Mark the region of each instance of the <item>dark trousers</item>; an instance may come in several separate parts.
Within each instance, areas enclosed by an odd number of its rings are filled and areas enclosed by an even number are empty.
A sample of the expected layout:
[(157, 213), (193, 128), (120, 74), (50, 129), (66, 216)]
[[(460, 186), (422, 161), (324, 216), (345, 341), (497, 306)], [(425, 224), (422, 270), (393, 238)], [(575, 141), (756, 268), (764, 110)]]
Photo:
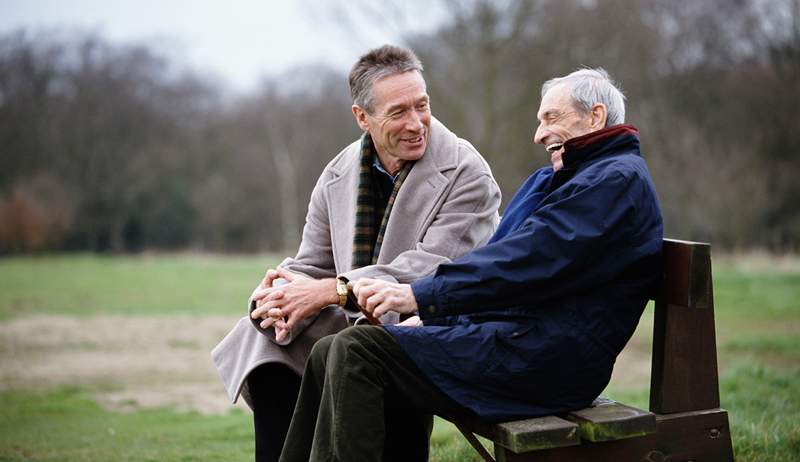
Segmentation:
[(317, 342), (306, 364), (299, 397), (280, 460), (281, 462), (330, 461), (352, 462), (363, 461), (425, 461), (428, 457), (428, 446), (433, 414), (454, 415), (465, 412), (463, 408), (446, 396), (421, 373), (413, 362), (392, 337), (380, 326), (358, 326), (346, 329), (335, 335), (326, 337)]
[(253, 408), (253, 415), (255, 435), (255, 462), (277, 462), (287, 433), (300, 388), (301, 378), (298, 374), (283, 364), (275, 363), (260, 365), (250, 373), (247, 379)]

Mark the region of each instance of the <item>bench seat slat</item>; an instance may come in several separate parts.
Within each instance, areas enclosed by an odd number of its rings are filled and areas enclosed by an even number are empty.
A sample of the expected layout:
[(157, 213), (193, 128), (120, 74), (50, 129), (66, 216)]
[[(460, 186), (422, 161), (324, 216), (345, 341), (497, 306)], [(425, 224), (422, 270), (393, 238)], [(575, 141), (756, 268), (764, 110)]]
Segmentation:
[(581, 444), (577, 424), (555, 416), (545, 416), (501, 423), (494, 425), (480, 425), (473, 429), (477, 434), (491, 440), (495, 443), (517, 453), (576, 445)]
[(598, 398), (591, 407), (569, 413), (566, 418), (577, 424), (581, 438), (593, 442), (611, 441), (647, 435), (656, 433), (656, 418), (653, 413), (636, 408), (603, 398)]

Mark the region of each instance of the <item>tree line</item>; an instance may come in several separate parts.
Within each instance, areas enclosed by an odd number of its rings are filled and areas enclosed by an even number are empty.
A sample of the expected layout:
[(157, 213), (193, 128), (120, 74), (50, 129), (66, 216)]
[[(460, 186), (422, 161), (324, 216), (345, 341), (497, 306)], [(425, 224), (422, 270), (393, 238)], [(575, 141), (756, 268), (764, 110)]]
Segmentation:
[[(99, 35), (19, 30), (0, 36), (0, 253), (62, 250), (121, 251), (190, 249), (235, 252), (291, 249), (298, 243), (310, 192), (325, 163), (359, 134), (351, 115), (345, 73), (312, 64), (266, 80), (253, 92), (233, 98), (224, 96), (221, 86), (198, 71), (181, 70), (150, 45), (114, 44)], [(776, 251), (800, 251), (800, 154), (800, 131), (792, 113), (800, 103), (800, 0), (710, 0), (706, 2), (629, 0), (568, 0), (444, 1), (449, 16), (436, 31), (404, 37), (423, 61), (434, 114), (486, 156), (507, 200), (523, 179), (549, 159), (542, 148), (531, 144), (542, 81), (584, 66), (605, 68), (621, 83), (628, 100), (627, 121), (640, 128), (643, 149), (659, 192), (668, 236), (706, 241), (728, 249), (764, 248)]]

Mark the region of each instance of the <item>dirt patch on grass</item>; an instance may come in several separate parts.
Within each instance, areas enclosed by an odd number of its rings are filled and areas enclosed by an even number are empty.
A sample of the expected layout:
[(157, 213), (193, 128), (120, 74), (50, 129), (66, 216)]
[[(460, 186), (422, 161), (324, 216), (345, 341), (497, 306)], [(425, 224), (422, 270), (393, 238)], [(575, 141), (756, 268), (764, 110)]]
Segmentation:
[(650, 384), (652, 343), (648, 336), (634, 335), (616, 361), (612, 375), (611, 383), (618, 389), (631, 390), (637, 390), (648, 388)]
[[(224, 413), (232, 409), (209, 355), (210, 351), (237, 321), (229, 316), (203, 316), (194, 318), (183, 316), (128, 317), (107, 315), (87, 317), (43, 316), (20, 318), (0, 323), (0, 390), (41, 389), (65, 385), (79, 385), (94, 390), (99, 403), (108, 408), (123, 411), (157, 407), (167, 407), (204, 413)], [(617, 389), (640, 390), (649, 387), (650, 372), (652, 319), (645, 317), (631, 340), (617, 360), (611, 382)], [(764, 323), (751, 327), (752, 332), (799, 332), (799, 323)], [(723, 335), (718, 340), (722, 373), (730, 362), (742, 356), (742, 352), (729, 352), (724, 348), (727, 336)]]
[(731, 267), (748, 274), (779, 273), (796, 273), (800, 272), (800, 255), (788, 253), (784, 254), (776, 254), (764, 252), (753, 251), (744, 253), (725, 253), (714, 255), (714, 259), (715, 265), (720, 264)]
[(225, 413), (231, 407), (209, 355), (210, 351), (236, 321), (230, 317), (205, 316), (194, 318), (183, 316), (134, 317), (108, 316), (79, 317), (38, 316), (12, 320), (0, 324), (0, 390), (49, 388), (67, 384), (85, 386), (96, 391), (97, 401), (108, 408), (129, 410), (145, 407), (170, 407), (207, 413)]

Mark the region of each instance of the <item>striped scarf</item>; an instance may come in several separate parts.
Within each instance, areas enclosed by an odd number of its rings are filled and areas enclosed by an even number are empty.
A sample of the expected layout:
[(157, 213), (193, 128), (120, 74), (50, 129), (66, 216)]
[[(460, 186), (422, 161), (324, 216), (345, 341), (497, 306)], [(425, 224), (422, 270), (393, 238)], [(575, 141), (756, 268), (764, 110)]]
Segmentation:
[(388, 220), (398, 192), (414, 163), (410, 161), (406, 162), (394, 181), (394, 187), (383, 212), (380, 227), (376, 230), (375, 223), (375, 216), (382, 211), (377, 209), (374, 199), (378, 185), (374, 184), (372, 168), (375, 150), (371, 136), (365, 132), (361, 141), (361, 157), (356, 209), (355, 228), (353, 246), (352, 269), (355, 269), (377, 263), (378, 256), (380, 252)]

